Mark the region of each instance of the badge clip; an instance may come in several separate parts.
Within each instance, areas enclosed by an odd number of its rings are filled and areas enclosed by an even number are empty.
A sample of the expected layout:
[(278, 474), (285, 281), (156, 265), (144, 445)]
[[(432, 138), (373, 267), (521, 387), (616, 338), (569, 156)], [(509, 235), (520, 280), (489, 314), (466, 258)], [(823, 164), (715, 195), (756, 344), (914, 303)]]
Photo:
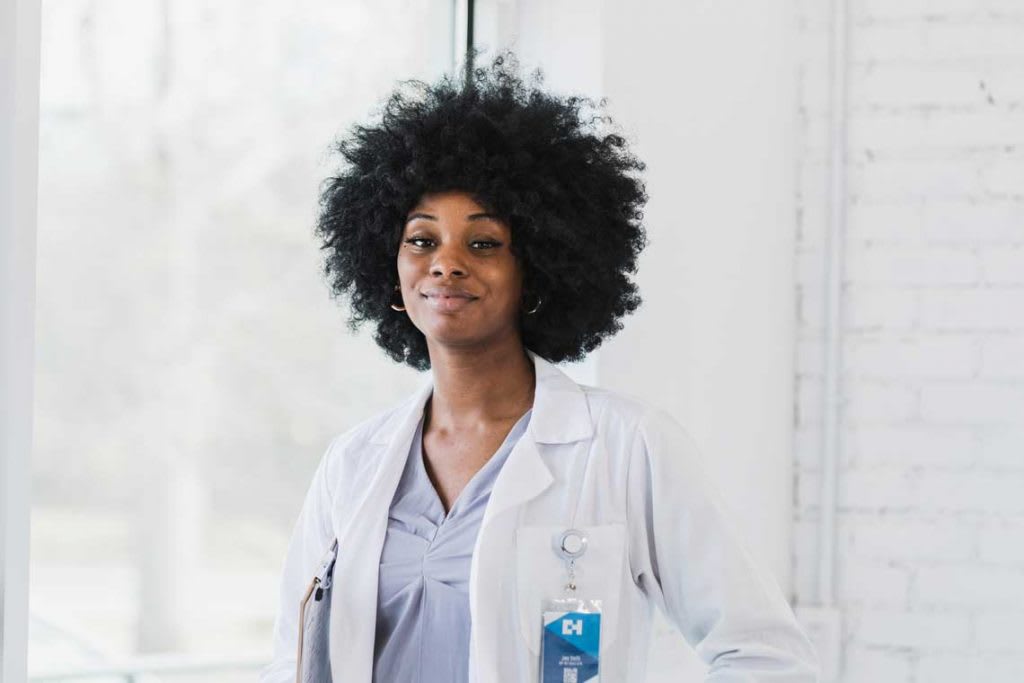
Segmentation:
[(566, 562), (568, 581), (566, 588), (568, 592), (574, 593), (576, 589), (575, 576), (575, 563), (586, 551), (588, 541), (587, 537), (582, 531), (575, 529), (567, 529), (555, 541), (555, 551)]

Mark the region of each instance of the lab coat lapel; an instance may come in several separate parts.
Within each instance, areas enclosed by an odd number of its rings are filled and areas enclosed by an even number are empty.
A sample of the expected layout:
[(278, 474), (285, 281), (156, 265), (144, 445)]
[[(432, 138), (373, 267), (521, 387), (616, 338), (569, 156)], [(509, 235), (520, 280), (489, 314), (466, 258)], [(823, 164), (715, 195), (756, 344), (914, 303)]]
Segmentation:
[(509, 605), (502, 606), (502, 591), (500, 577), (510, 561), (518, 515), (512, 513), (516, 508), (543, 493), (554, 481), (553, 475), (543, 461), (529, 426), (511, 451), (494, 484), (477, 537), (470, 565), (469, 596), (471, 623), (470, 664), (470, 680), (474, 683), (503, 683), (511, 678), (500, 674), (505, 661), (499, 650), (513, 646), (515, 641), (502, 644), (500, 621), (504, 616), (502, 609), (509, 610)]
[(333, 592), (330, 621), (330, 659), (334, 681), (371, 681), (376, 623), (379, 562), (387, 529), (388, 513), (403, 470), (417, 425), (433, 388), (432, 379), (429, 375), (416, 393), (377, 430), (367, 444), (367, 449), (376, 448), (380, 464), (361, 500), (343, 513), (348, 526), (339, 533), (339, 546), (333, 579), (339, 586)]
[(578, 384), (555, 366), (530, 350), (526, 350), (534, 364), (536, 380), (532, 412), (528, 428), (510, 453), (495, 482), (481, 525), (482, 530), (493, 520), (506, 511), (519, 506), (543, 492), (553, 481), (553, 476), (541, 457), (540, 443), (565, 443), (590, 438), (593, 429), (585, 396)]

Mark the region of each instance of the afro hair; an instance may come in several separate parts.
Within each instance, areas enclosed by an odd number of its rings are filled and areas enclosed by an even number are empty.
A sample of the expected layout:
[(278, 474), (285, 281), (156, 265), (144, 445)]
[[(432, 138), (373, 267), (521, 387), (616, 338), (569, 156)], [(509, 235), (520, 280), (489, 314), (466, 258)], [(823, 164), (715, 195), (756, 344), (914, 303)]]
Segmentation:
[(578, 361), (622, 328), (621, 318), (639, 307), (642, 297), (628, 275), (637, 271), (637, 257), (647, 243), (641, 210), (647, 199), (643, 183), (635, 175), (646, 167), (628, 150), (625, 138), (613, 132), (602, 133), (595, 124), (613, 122), (596, 112), (607, 104), (579, 96), (560, 97), (542, 89), (543, 75), (537, 68), (527, 84), (517, 75), (518, 60), (509, 50), (493, 58), (489, 67), (465, 69), (464, 78), (445, 75), (432, 85), (416, 79), (402, 81), (384, 101), (374, 125), (356, 125), (332, 147), (344, 160), (338, 174), (322, 181), (316, 234), (325, 253), (324, 270), (334, 297), (348, 296), (351, 311), (347, 326), (355, 333), (365, 320), (375, 323), (374, 341), (394, 360), (424, 371), (431, 367), (425, 337), (406, 315), (390, 308), (397, 280), (397, 257), (406, 216), (424, 194), (452, 190), (463, 190), (509, 225), (512, 236), (510, 247), (523, 271), (524, 306), (542, 302), (535, 314), (520, 313), (519, 328), (524, 346), (551, 362)]

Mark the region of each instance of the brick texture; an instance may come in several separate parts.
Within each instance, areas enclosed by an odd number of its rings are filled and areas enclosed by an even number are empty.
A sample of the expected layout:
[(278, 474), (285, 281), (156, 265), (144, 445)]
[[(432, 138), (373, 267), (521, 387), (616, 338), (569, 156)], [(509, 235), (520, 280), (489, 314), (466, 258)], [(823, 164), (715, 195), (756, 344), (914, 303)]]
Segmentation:
[[(1006, 682), (1024, 680), (1024, 456), (1024, 4), (1006, 0), (850, 0), (846, 232), (844, 237), (841, 402), (836, 598), (844, 619), (841, 683)], [(825, 250), (828, 209), (828, 3), (799, 0), (800, 161), (797, 173), (798, 271), (795, 570), (798, 600), (812, 605), (816, 598), (820, 472)]]

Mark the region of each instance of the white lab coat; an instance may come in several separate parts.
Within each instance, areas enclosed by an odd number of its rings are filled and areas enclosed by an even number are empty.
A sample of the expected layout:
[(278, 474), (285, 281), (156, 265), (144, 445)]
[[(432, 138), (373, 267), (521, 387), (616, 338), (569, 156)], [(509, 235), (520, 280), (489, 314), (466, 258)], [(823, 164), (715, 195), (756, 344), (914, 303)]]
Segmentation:
[[(662, 610), (708, 666), (707, 683), (815, 683), (818, 679), (817, 655), (774, 579), (756, 565), (719, 493), (711, 485), (694, 443), (674, 417), (636, 397), (576, 383), (557, 367), (528, 350), (537, 372), (533, 411), (527, 431), (514, 446), (494, 485), (473, 552), (469, 585), (471, 624), (469, 679), (477, 683), (538, 682), (543, 599), (563, 595), (566, 567), (552, 549), (552, 537), (571, 526), (585, 531), (589, 545), (576, 570), (579, 597), (601, 599), (603, 610), (600, 638), (600, 682), (633, 683), (644, 681), (653, 607)], [(419, 390), (405, 401), (358, 424), (332, 440), (313, 477), (286, 553), (274, 634), (273, 661), (261, 673), (260, 683), (292, 683), (295, 679), (298, 603), (332, 538), (339, 540), (330, 618), (330, 658), (334, 683), (370, 682), (372, 673), (379, 560), (387, 526), (389, 505), (400, 478), (414, 431), (433, 386), (430, 374)]]

